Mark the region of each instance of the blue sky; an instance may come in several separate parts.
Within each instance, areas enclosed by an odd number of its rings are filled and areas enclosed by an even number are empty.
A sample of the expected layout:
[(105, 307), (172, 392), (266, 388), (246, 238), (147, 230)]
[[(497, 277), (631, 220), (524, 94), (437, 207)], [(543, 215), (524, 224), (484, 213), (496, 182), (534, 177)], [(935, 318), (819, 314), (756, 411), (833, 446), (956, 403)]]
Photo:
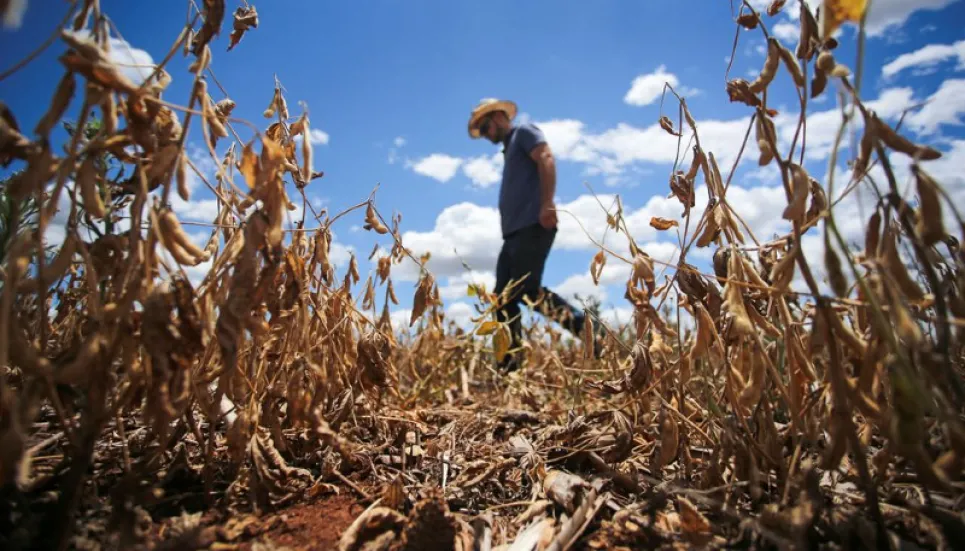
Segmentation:
[[(687, 98), (705, 148), (715, 153), (726, 178), (752, 111), (742, 104), (730, 103), (724, 90), (727, 65), (735, 32), (731, 2), (593, 2), (399, 2), (254, 2), (261, 19), (234, 50), (226, 52), (232, 12), (241, 2), (229, 0), (223, 32), (213, 44), (213, 71), (237, 105), (233, 115), (264, 128), (275, 75), (283, 85), (293, 118), (301, 113), (299, 102), (306, 101), (315, 133), (314, 166), (326, 174), (307, 188), (313, 202), (333, 213), (360, 201), (378, 184), (377, 205), (386, 217), (402, 212), (403, 242), (417, 254), (432, 251), (429, 268), (436, 274), (452, 317), (463, 322), (471, 312), (464, 291), (469, 279), (491, 284), (499, 242), (496, 205), (501, 167), (497, 147), (467, 138), (466, 123), (470, 108), (484, 96), (516, 100), (525, 119), (543, 127), (558, 158), (557, 205), (573, 213), (598, 240), (605, 234), (605, 214), (587, 189), (589, 184), (608, 208), (618, 194), (635, 237), (655, 259), (673, 260), (677, 235), (648, 228), (650, 216), (680, 219), (681, 203), (667, 197), (677, 141), (657, 127), (661, 86), (668, 81)], [(862, 94), (886, 120), (895, 121), (905, 109), (933, 100), (909, 113), (905, 123), (912, 137), (934, 145), (947, 154), (933, 169), (955, 196), (965, 198), (965, 133), (962, 128), (965, 98), (965, 2), (953, 0), (872, 1)], [(594, 293), (624, 322), (629, 315), (622, 288), (629, 268), (610, 257), (601, 286), (592, 285), (587, 267), (596, 250), (569, 214), (560, 214), (561, 230), (546, 269), (545, 283), (566, 293)], [(162, 60), (185, 23), (186, 3), (103, 1), (102, 6), (132, 50), (118, 38), (117, 59), (146, 63)], [(785, 202), (774, 165), (761, 169), (752, 140), (728, 197), (762, 241), (788, 229), (780, 214)], [(56, 59), (65, 49), (59, 41), (32, 64), (0, 84), (0, 94), (24, 128), (32, 128), (45, 110), (62, 71)], [(0, 31), (0, 71), (26, 55), (56, 27), (65, 5), (30, 1), (19, 28)], [(833, 85), (810, 105), (808, 170), (821, 181), (827, 172), (827, 149), (839, 122)], [(335, 254), (343, 262), (354, 249), (365, 273), (376, 236), (361, 229), (361, 213), (337, 223)], [(730, 76), (753, 79), (763, 63), (764, 41), (759, 29), (741, 32)], [(798, 99), (782, 70), (768, 101), (779, 112), (778, 131), (793, 133)], [(791, 0), (777, 17), (765, 17), (765, 24), (792, 52), (797, 43), (797, 0)], [(186, 105), (191, 83), (187, 59), (177, 54), (167, 68), (173, 79), (164, 99)], [(174, 205), (183, 219), (210, 222), (211, 194), (196, 182), (191, 203)], [(401, 318), (410, 304), (416, 271), (410, 266), (394, 267)], [(859, 235), (863, 211), (859, 195), (836, 208), (850, 236)], [(856, 32), (847, 26), (839, 36), (838, 61), (854, 68)], [(213, 167), (200, 147), (200, 127), (192, 126), (192, 158), (209, 171)], [(693, 264), (706, 268), (711, 249), (687, 257)], [(677, 123), (677, 103), (668, 95), (664, 111)], [(819, 238), (804, 243), (810, 254), (821, 254)], [(610, 232), (606, 243), (622, 251), (626, 244)], [(466, 274), (460, 260), (467, 260), (477, 273)], [(194, 235), (203, 243), (208, 234), (200, 228)], [(213, 100), (224, 97), (211, 82)], [(699, 194), (695, 218), (703, 210)], [(236, 126), (246, 140), (252, 133)]]

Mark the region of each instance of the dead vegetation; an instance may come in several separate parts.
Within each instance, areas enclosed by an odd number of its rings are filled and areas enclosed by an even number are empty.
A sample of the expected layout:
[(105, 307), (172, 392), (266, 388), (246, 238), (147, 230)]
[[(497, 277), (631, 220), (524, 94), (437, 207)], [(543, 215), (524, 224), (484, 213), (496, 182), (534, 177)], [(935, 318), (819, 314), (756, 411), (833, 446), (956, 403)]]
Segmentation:
[[(601, 355), (564, 341), (552, 327), (531, 328), (528, 369), (510, 380), (492, 373), (493, 358), (507, 353), (508, 331), (491, 314), (500, 298), (474, 286), (480, 316), (471, 334), (445, 322), (436, 279), (424, 268), (414, 290), (413, 338), (405, 341), (391, 326), (392, 269), (405, 259), (424, 265), (401, 242), (401, 215), (385, 220), (372, 197), (335, 215), (314, 211), (303, 190), (323, 175), (314, 165), (307, 106), (292, 114), (279, 82), (266, 92), (265, 128), (231, 117), (234, 105), (208, 68), (214, 51), (244, 49), (243, 34), (257, 28), (258, 12), (246, 2), (231, 15), (222, 0), (204, 0), (167, 55), (192, 58), (193, 91), (183, 104), (163, 96), (170, 77), (161, 64), (144, 83), (132, 82), (107, 53), (113, 28), (97, 0), (71, 2), (68, 28), (49, 41), (65, 70), (44, 117), (31, 128), (0, 105), (0, 163), (19, 169), (7, 182), (0, 309), (0, 540), (5, 548), (234, 548), (248, 543), (287, 506), (341, 492), (368, 507), (341, 536), (341, 549), (612, 549), (669, 546), (811, 547), (949, 547), (962, 533), (962, 468), (965, 457), (961, 337), (965, 317), (962, 220), (927, 166), (941, 152), (910, 141), (862, 103), (851, 68), (834, 59), (829, 30), (848, 15), (849, 2), (835, 2), (821, 21), (801, 5), (802, 34), (794, 51), (772, 37), (759, 78), (729, 80), (726, 93), (753, 113), (743, 152), (780, 171), (792, 233), (761, 243), (727, 201), (731, 177), (701, 145), (699, 127), (682, 97), (677, 121), (662, 115), (660, 125), (690, 153), (689, 169), (674, 167), (668, 190), (681, 204), (680, 220), (652, 219), (658, 231), (679, 231), (682, 260), (657, 277), (653, 260), (629, 233), (619, 208), (606, 221), (629, 242), (630, 259), (602, 247), (589, 268), (595, 280), (607, 259), (633, 266), (625, 289), (635, 317), (624, 333), (611, 327)], [(843, 114), (864, 123), (849, 182), (818, 181), (804, 167), (808, 100), (834, 89), (847, 101)], [(172, 193), (189, 200), (188, 174), (199, 171), (184, 149), (191, 131), (198, 134), (218, 166), (215, 182), (203, 181), (219, 201), (206, 246), (196, 246), (171, 208)], [(334, 223), (356, 215), (387, 252), (364, 282), (356, 258), (338, 274), (329, 258)], [(863, 185), (878, 196), (861, 251), (850, 248), (836, 228), (833, 206)], [(802, 111), (789, 148), (780, 145), (767, 89), (796, 87)], [(894, 153), (912, 157), (915, 197), (902, 197), (888, 159)], [(63, 245), (50, 257), (42, 244), (61, 205), (70, 209)], [(744, 3), (735, 24), (767, 34), (767, 19)], [(800, 240), (808, 229), (824, 236), (825, 257), (806, 258)], [(712, 246), (714, 275), (685, 262), (687, 251)], [(77, 122), (63, 149), (47, 138), (66, 117)], [(184, 270), (207, 262), (211, 267), (197, 286)], [(710, 203), (697, 205), (695, 190), (701, 180), (709, 189)], [(304, 215), (290, 229), (283, 224), (300, 201)], [(823, 267), (830, 292), (825, 292), (813, 267)], [(795, 277), (803, 278), (809, 293), (791, 290)], [(788, 8), (776, 0), (766, 16)]]

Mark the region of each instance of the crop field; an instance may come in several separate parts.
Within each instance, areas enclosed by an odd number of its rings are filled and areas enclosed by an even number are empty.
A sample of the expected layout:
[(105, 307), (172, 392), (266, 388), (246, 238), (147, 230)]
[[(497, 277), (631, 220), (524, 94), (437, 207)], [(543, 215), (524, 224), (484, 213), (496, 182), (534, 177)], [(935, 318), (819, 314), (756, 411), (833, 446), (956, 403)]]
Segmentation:
[[(786, 44), (767, 33), (768, 21), (786, 6), (777, 0), (764, 13), (735, 2), (734, 31), (764, 33), (768, 53), (757, 78), (731, 77), (717, 92), (745, 108), (750, 119), (741, 155), (781, 173), (791, 233), (762, 241), (727, 202), (733, 171), (702, 146), (700, 118), (672, 86), (665, 86), (659, 123), (678, 144), (679, 160), (660, 192), (679, 201), (679, 219), (652, 218), (655, 230), (679, 234), (680, 262), (659, 263), (634, 239), (618, 206), (605, 215), (609, 233), (629, 244), (629, 257), (602, 244), (586, 261), (594, 279), (608, 262), (631, 265), (623, 296), (634, 317), (622, 328), (590, 315), (586, 335), (602, 328), (606, 338), (585, 346), (546, 322), (525, 326), (527, 367), (507, 377), (494, 369), (511, 341), (494, 310), (508, 297), (474, 285), (475, 317), (470, 331), (447, 320), (437, 278), (403, 240), (404, 218), (380, 211), (377, 185), (357, 203), (317, 211), (304, 191), (323, 182), (324, 167), (314, 158), (308, 105), (289, 105), (282, 76), (264, 85), (264, 118), (240, 121), (225, 90), (249, 84), (216, 80), (212, 56), (242, 55), (245, 34), (259, 32), (257, 7), (244, 1), (234, 11), (222, 0), (190, 1), (188, 25), (171, 29), (171, 51), (144, 82), (134, 82), (108, 56), (113, 27), (96, 0), (55, 3), (50, 22), (66, 17), (50, 39), (35, 36), (39, 51), (56, 50), (63, 73), (55, 89), (34, 91), (50, 107), (40, 120), (24, 120), (0, 102), (0, 164), (6, 169), (0, 214), (0, 541), (2, 549), (201, 549), (482, 550), (692, 548), (790, 549), (839, 548), (952, 548), (965, 534), (965, 370), (965, 224), (943, 183), (930, 175), (929, 164), (943, 155), (933, 144), (915, 143), (864, 105), (859, 60), (836, 59), (830, 29), (861, 16), (847, 1), (826, 2), (822, 17), (802, 6), (800, 39)], [(841, 96), (843, 123), (831, 156), (850, 169), (824, 181), (805, 170), (807, 103), (821, 93)], [(201, 177), (218, 202), (206, 247), (198, 246), (170, 206), (173, 196), (189, 199), (188, 177)], [(369, 274), (354, 256), (343, 271), (329, 261), (335, 226), (359, 223), (383, 255)], [(863, 243), (856, 247), (838, 232), (834, 205), (858, 190), (872, 197)], [(191, 60), (192, 93), (186, 98), (167, 95), (166, 61), (176, 56)], [(206, 146), (217, 172), (207, 180), (185, 150), (189, 136)], [(766, 98), (775, 87), (795, 88), (801, 103), (779, 117)], [(393, 283), (393, 269), (405, 260), (423, 266), (416, 285)], [(67, 205), (63, 243), (45, 248), (55, 215)], [(799, 243), (805, 233), (821, 235), (827, 253), (808, 257)], [(404, 328), (392, 314), (402, 292), (415, 297)], [(15, 82), (28, 60), (4, 59), (0, 79)], [(900, 181), (889, 161), (896, 154), (911, 159), (910, 182)], [(712, 273), (686, 261), (688, 252), (712, 250)], [(211, 268), (196, 285), (185, 271), (206, 262)], [(50, 132), (67, 123), (68, 143), (51, 144)], [(791, 147), (779, 147), (781, 123), (793, 129)], [(858, 121), (853, 148), (843, 120)], [(710, 202), (697, 202), (694, 189), (706, 184)], [(284, 225), (300, 209), (294, 229)]]

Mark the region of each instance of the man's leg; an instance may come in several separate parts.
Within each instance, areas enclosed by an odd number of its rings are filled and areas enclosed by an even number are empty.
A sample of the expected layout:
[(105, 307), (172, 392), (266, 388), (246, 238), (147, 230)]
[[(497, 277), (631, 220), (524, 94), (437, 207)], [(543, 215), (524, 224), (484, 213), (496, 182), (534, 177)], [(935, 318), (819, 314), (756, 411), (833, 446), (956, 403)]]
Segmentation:
[[(515, 263), (513, 259), (512, 251), (515, 244), (512, 236), (503, 240), (503, 244), (497, 259), (496, 270), (496, 280), (493, 292), (498, 296), (502, 294), (513, 278), (512, 268)], [(511, 337), (510, 349), (515, 349), (520, 345), (521, 339), (520, 305), (519, 292), (512, 294), (497, 312), (497, 320), (504, 322), (509, 322)], [(498, 363), (501, 369), (515, 370), (518, 366), (511, 354)]]
[[(563, 297), (543, 285), (542, 280), (545, 263), (551, 250), (556, 234), (556, 230), (547, 230), (538, 226), (531, 240), (527, 241), (526, 254), (527, 258), (531, 259), (533, 272), (531, 276), (531, 284), (526, 289), (527, 297), (534, 302), (539, 301), (537, 308), (544, 316), (556, 322), (578, 338), (583, 339), (583, 329), (585, 322), (585, 314), (582, 309), (578, 309)], [(594, 331), (597, 344), (594, 348), (594, 354), (599, 357), (601, 350), (601, 342), (604, 335), (601, 326), (596, 326)]]

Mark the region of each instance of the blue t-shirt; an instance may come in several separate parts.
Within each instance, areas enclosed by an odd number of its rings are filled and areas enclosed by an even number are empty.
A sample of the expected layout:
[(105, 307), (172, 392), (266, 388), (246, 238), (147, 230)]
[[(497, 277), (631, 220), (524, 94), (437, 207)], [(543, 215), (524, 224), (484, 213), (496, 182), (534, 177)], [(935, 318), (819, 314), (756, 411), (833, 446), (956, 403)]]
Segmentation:
[(504, 164), (499, 199), (499, 209), (501, 220), (501, 229), (504, 237), (520, 229), (539, 223), (539, 214), (541, 202), (540, 179), (537, 165), (530, 156), (531, 151), (538, 145), (547, 142), (543, 133), (535, 124), (528, 123), (514, 126), (507, 137), (503, 152), (504, 156)]

